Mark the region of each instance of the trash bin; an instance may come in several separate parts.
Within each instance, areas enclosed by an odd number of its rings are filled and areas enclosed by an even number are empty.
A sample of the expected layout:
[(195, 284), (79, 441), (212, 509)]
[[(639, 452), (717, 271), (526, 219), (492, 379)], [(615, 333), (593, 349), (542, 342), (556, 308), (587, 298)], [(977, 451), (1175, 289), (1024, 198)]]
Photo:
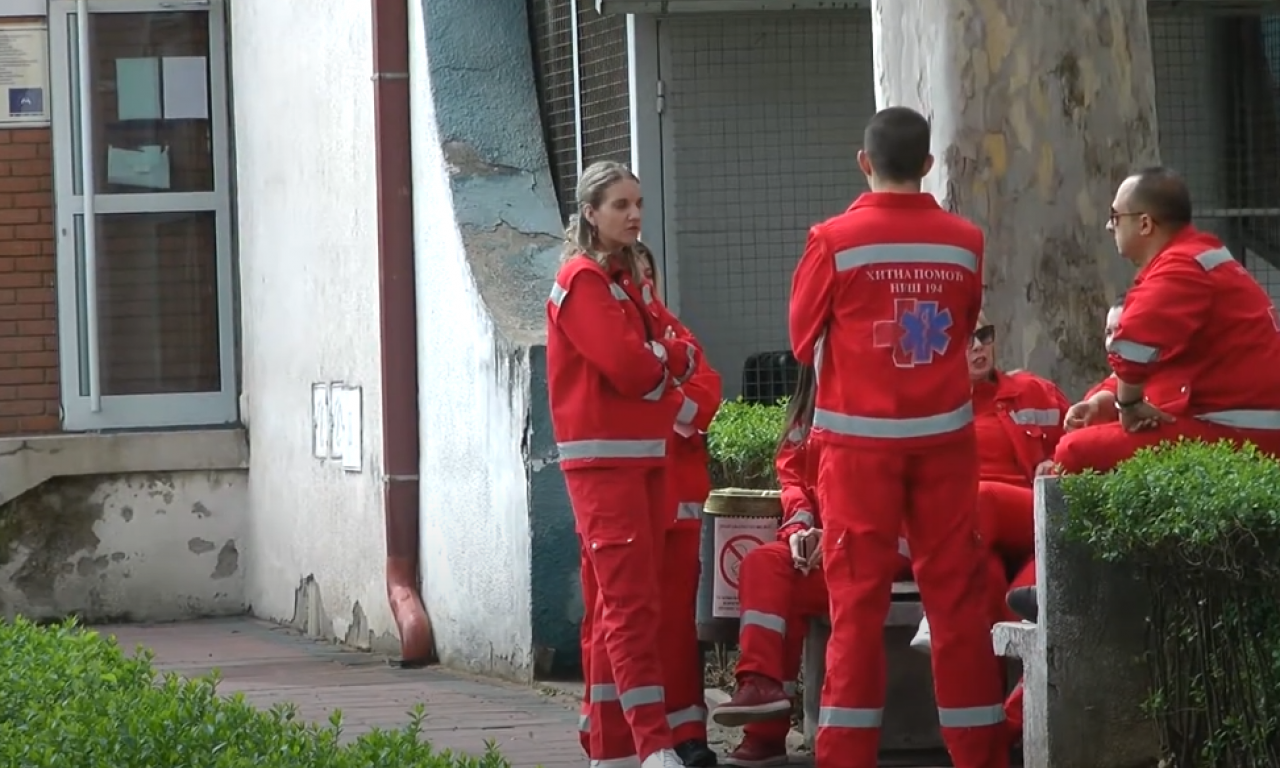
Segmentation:
[(710, 643), (736, 644), (739, 632), (738, 571), (743, 558), (757, 546), (775, 540), (782, 513), (780, 492), (775, 490), (720, 489), (712, 492), (705, 505), (701, 533), (701, 569), (697, 605), (697, 625), (699, 641)]

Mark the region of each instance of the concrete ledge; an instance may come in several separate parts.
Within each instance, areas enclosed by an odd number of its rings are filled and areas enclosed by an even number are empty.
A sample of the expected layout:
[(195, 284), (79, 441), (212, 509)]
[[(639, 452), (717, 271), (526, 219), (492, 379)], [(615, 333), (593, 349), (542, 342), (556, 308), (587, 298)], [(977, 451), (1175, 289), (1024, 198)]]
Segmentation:
[(148, 472), (210, 471), (248, 468), (249, 450), (246, 431), (242, 428), (171, 431), (67, 434), (29, 437), (0, 438), (0, 506), (55, 477)]
[(1002, 622), (995, 625), (992, 632), (994, 651), (997, 656), (1021, 659), (1030, 659), (1033, 653), (1035, 639), (1036, 625), (1028, 622)]

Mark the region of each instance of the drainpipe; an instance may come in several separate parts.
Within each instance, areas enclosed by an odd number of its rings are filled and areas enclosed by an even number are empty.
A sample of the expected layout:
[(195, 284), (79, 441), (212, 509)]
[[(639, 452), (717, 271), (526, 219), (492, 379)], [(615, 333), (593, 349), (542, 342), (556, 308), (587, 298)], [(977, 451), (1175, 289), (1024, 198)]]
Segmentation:
[(422, 665), (434, 659), (433, 631), (419, 591), (419, 433), (415, 277), (411, 167), (408, 14), (407, 0), (371, 0), (372, 14), (380, 327), (381, 349), (385, 531), (387, 552), (386, 581), (388, 599), (400, 636), (402, 665)]

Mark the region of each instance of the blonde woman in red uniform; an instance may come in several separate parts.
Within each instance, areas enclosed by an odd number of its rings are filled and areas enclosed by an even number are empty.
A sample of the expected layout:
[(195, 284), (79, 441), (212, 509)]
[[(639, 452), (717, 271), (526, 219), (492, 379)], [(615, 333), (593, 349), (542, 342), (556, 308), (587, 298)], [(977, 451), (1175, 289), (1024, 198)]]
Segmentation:
[(653, 290), (633, 249), (640, 231), (643, 201), (638, 179), (621, 163), (594, 163), (581, 174), (577, 191), (579, 210), (567, 230), (565, 256), (547, 304), (547, 368), (550, 408), (561, 467), (582, 546), (583, 590), (590, 636), (583, 649), (589, 701), (588, 752), (593, 768), (681, 768), (667, 719), (662, 661), (660, 657), (663, 548), (670, 515), (666, 447), (685, 399), (681, 386), (696, 367), (697, 349), (689, 340), (666, 337), (666, 328), (646, 305), (644, 290)]

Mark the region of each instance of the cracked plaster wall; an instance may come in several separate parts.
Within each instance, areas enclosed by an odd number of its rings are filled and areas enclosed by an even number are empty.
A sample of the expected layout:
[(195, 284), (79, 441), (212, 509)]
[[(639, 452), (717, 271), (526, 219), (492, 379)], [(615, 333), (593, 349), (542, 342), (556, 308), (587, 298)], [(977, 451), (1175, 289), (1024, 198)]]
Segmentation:
[(55, 478), (0, 506), (0, 611), (6, 618), (19, 614), (35, 619), (53, 619), (75, 614), (87, 621), (165, 621), (242, 613), (245, 609), (243, 562), (251, 549), (246, 546), (247, 477), (243, 471), (182, 472)]
[[(241, 411), (247, 422), (250, 442), (249, 537), (256, 545), (246, 559), (246, 595), (255, 615), (295, 624), (314, 635), (387, 650), (399, 648), (385, 589), (385, 540), (382, 498), (383, 472), (374, 126), (370, 5), (339, 0), (272, 0), (268, 2), (232, 2), (230, 16), (244, 392)], [(363, 471), (348, 474), (335, 462), (312, 458), (311, 386), (318, 382), (341, 382), (362, 387)]]
[(422, 436), (422, 544), (424, 593), (444, 663), (522, 679), (534, 673), (533, 540), (535, 503), (531, 500), (529, 466), (530, 413), (546, 393), (533, 390), (539, 347), (544, 341), (544, 305), (558, 261), (562, 230), (548, 167), (534, 85), (525, 4), (520, 0), (414, 0), (410, 5), (415, 231), (418, 266), (419, 368)]

